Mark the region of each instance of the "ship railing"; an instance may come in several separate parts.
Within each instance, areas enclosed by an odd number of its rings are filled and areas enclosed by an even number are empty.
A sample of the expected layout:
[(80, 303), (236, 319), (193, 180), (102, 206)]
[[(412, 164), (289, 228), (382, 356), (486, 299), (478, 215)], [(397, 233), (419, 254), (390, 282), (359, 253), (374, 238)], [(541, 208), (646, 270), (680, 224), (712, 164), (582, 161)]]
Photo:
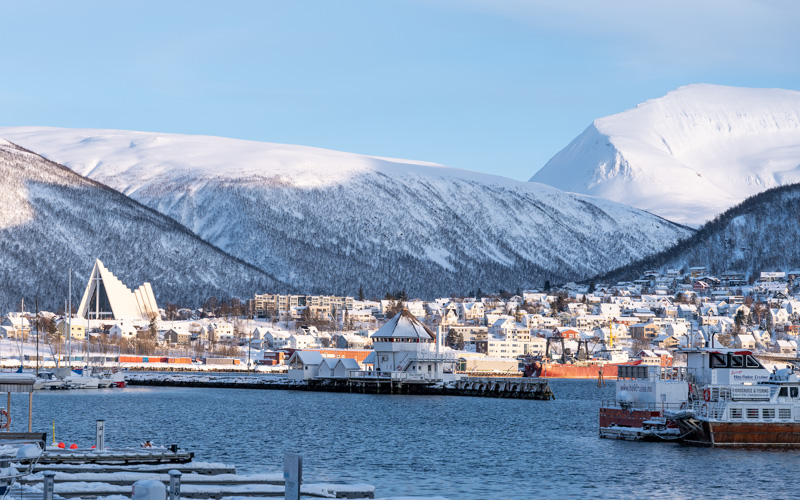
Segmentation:
[(702, 417), (711, 420), (724, 420), (726, 416), (726, 412), (728, 405), (726, 401), (712, 401), (696, 400), (691, 402), (690, 406), (696, 416)]
[(654, 382), (657, 381), (671, 382), (675, 381), (680, 382), (692, 382), (693, 376), (687, 367), (666, 367), (643, 365), (618, 365), (617, 380), (637, 380)]
[(600, 405), (604, 408), (618, 408), (633, 411), (637, 410), (652, 411), (656, 411), (660, 412), (668, 410), (677, 411), (686, 409), (690, 406), (685, 402), (679, 403), (674, 402), (670, 403), (654, 402), (622, 402), (614, 400), (603, 400)]

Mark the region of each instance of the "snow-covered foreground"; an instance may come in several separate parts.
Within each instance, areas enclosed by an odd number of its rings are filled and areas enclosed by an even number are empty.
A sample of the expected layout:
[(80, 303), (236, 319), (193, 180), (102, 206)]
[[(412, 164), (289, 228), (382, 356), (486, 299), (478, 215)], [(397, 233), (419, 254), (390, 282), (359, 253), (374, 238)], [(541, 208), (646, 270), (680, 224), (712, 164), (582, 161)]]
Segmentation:
[(683, 87), (624, 112), (595, 120), (588, 128), (548, 162), (531, 180), (551, 185), (570, 192), (589, 194), (629, 204), (681, 223), (699, 225), (748, 197), (771, 187), (800, 182), (800, 92), (790, 90), (741, 88), (698, 84)]

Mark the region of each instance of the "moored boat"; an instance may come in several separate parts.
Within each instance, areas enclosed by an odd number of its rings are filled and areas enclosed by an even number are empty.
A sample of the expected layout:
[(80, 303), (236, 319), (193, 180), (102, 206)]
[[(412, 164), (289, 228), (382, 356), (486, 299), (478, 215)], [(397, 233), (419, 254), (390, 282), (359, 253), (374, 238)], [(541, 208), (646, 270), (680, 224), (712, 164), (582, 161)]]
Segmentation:
[[(800, 447), (800, 377), (790, 369), (776, 370), (770, 373), (750, 351), (718, 348), (699, 348), (678, 351), (687, 357), (687, 367), (621, 367), (618, 374), (616, 400), (602, 404), (599, 415), (600, 437), (623, 439), (679, 439), (686, 443), (719, 446), (777, 446)], [(654, 422), (663, 422), (662, 426), (652, 426)]]
[(716, 350), (705, 352), (695, 352), (689, 359), (690, 366), (694, 366), (697, 376), (696, 389), (690, 394), (686, 412), (665, 414), (680, 428), (685, 442), (697, 444), (719, 446), (767, 446), (800, 447), (800, 377), (790, 369), (776, 370), (770, 374), (749, 351)]

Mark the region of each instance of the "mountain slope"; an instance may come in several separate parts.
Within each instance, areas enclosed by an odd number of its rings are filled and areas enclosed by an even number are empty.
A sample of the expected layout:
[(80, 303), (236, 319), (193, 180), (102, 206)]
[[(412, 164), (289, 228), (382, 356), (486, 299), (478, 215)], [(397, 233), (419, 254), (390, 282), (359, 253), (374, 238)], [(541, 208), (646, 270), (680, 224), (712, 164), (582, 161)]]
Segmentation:
[(579, 279), (615, 267), (661, 249), (691, 232), (687, 229), (631, 207), (591, 197), (568, 194), (551, 187), (419, 162), (384, 159), (315, 148), (206, 137), (121, 131), (32, 128), (0, 128), (1, 135), (117, 189), (184, 224), (203, 239), (309, 293), (354, 293), (362, 284), (368, 295), (382, 296), (387, 292), (405, 288), (409, 294), (425, 296), (541, 284), (544, 279), (563, 280)]
[(748, 197), (771, 187), (800, 182), (800, 92), (776, 89), (751, 89), (702, 84), (682, 87), (661, 98), (648, 101), (620, 114), (598, 119), (532, 177), (531, 181), (544, 183), (571, 192), (590, 194), (635, 206), (680, 223), (699, 225)]
[(40, 307), (54, 310), (62, 306), (67, 296), (67, 269), (73, 267), (74, 301), (78, 300), (96, 258), (100, 258), (115, 275), (132, 288), (150, 280), (160, 307), (167, 301), (198, 305), (209, 296), (225, 297), (246, 296), (265, 287), (288, 288), (261, 271), (213, 247), (173, 220), (97, 182), (82, 177), (64, 167), (0, 139), (0, 201), (4, 209), (0, 212), (0, 307), (4, 310), (16, 308), (23, 296), (29, 309), (33, 307), (33, 300), (38, 298)]
[(602, 281), (615, 281), (637, 278), (645, 269), (687, 268), (693, 266), (707, 266), (714, 275), (729, 271), (752, 273), (781, 270), (790, 271), (800, 268), (800, 245), (796, 244), (800, 239), (800, 183), (770, 189), (752, 197), (716, 217), (687, 239), (659, 253), (628, 265), (597, 278)]

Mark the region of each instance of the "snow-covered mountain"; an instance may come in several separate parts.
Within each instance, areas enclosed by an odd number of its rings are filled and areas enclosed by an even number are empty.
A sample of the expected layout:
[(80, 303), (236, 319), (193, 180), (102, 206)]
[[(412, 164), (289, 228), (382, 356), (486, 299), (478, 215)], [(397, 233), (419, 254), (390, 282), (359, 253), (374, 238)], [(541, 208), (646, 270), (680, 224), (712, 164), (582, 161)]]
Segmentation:
[(661, 249), (690, 234), (690, 230), (629, 206), (587, 196), (569, 194), (548, 186), (418, 162), (371, 157), (316, 148), (207, 137), (106, 130), (80, 130), (24, 127), (0, 129), (0, 135), (122, 192), (186, 226), (207, 241), (308, 293), (355, 293), (361, 284), (368, 295), (382, 296), (388, 291), (404, 289), (411, 295), (425, 296), (541, 284), (544, 279), (567, 280), (583, 278), (621, 265)]
[(26, 308), (31, 311), (37, 298), (40, 307), (52, 310), (62, 307), (67, 296), (67, 269), (73, 267), (74, 303), (79, 299), (96, 258), (102, 259), (109, 269), (129, 286), (138, 287), (143, 281), (150, 281), (160, 306), (168, 301), (199, 305), (208, 297), (228, 298), (234, 296), (246, 296), (265, 288), (289, 289), (262, 271), (231, 256), (204, 241), (173, 220), (99, 183), (80, 176), (68, 169), (0, 139), (0, 298), (2, 311), (17, 308), (21, 299), (26, 298)]
[(659, 253), (606, 274), (598, 279), (607, 282), (638, 278), (644, 269), (687, 269), (693, 266), (706, 266), (715, 276), (727, 271), (741, 272), (757, 276), (760, 271), (796, 271), (800, 266), (800, 245), (795, 243), (800, 240), (800, 183), (773, 188), (753, 196), (741, 203), (717, 216), (689, 238)]
[(750, 196), (775, 186), (800, 182), (800, 92), (776, 89), (757, 89), (698, 84), (682, 87), (661, 98), (650, 100), (622, 113), (598, 119), (532, 177), (531, 181), (544, 183), (571, 192), (589, 194), (635, 206), (680, 223), (699, 225)]

